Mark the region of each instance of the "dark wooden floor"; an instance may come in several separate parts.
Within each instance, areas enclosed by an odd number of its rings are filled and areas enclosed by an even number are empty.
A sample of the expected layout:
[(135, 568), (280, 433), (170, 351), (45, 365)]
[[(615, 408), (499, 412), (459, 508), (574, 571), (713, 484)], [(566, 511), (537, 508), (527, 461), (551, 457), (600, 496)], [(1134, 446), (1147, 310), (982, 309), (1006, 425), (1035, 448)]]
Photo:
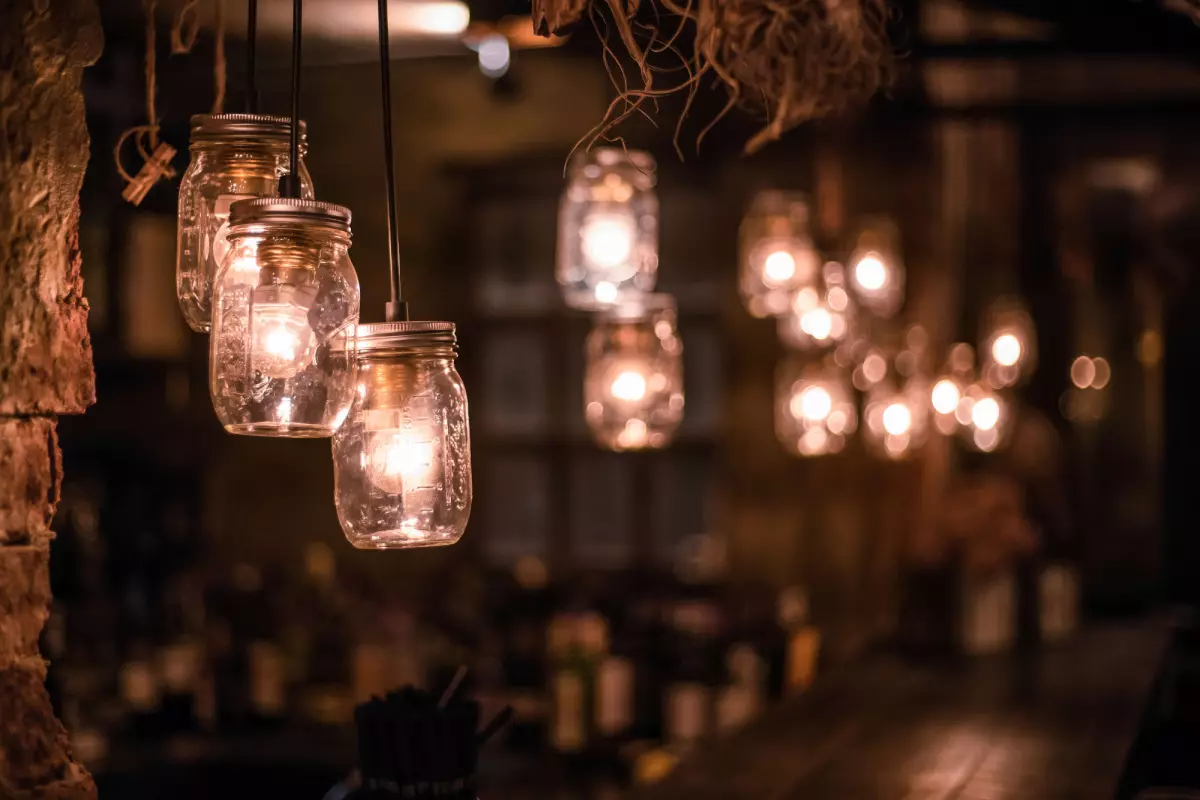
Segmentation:
[(950, 667), (921, 666), (881, 657), (822, 680), (813, 692), (780, 709), (732, 739), (706, 747), (689, 757), (667, 781), (638, 795), (639, 800), (943, 800), (1055, 800), (1059, 798), (1113, 798), (1171, 635), (1167, 626), (1153, 623), (1104, 626), (1087, 630), (1070, 643), (1031, 656), (984, 659)]

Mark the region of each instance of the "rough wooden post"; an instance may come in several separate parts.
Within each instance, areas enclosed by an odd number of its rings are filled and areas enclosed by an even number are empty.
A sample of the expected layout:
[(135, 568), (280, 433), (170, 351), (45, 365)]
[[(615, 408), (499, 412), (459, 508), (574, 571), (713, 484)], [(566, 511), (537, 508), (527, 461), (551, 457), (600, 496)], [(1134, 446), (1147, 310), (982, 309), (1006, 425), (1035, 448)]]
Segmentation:
[(95, 0), (3, 0), (0, 4), (0, 799), (91, 798), (97, 794), (91, 776), (72, 760), (66, 732), (54, 716), (44, 684), (46, 666), (38, 651), (38, 637), (48, 613), (50, 524), (59, 495), (61, 466), (55, 431), (57, 414), (82, 412), (94, 401), (94, 377), (78, 245), (79, 194), (90, 149), (81, 91), (81, 70), (99, 56), (103, 41)]

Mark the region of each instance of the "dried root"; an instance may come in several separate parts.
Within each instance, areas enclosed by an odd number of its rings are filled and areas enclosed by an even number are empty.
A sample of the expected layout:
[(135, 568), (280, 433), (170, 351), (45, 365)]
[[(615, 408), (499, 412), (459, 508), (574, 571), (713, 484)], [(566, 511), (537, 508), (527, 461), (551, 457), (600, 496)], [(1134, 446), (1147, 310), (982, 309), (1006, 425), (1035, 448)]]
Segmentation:
[[(588, 0), (535, 0), (535, 23), (548, 21), (549, 28), (577, 23), (589, 7), (595, 22), (598, 6), (608, 8), (617, 38), (639, 70), (642, 86), (632, 88), (612, 71), (612, 43), (606, 39), (605, 62), (620, 93), (600, 122), (579, 144), (589, 147), (635, 113), (642, 112), (645, 101), (684, 92), (687, 100), (679, 124), (686, 118), (703, 80), (713, 74), (730, 97), (723, 111), (701, 131), (696, 145), (734, 105), (751, 109), (765, 117), (765, 125), (744, 147), (751, 154), (805, 121), (834, 114), (866, 100), (893, 79), (894, 61), (887, 37), (888, 0), (646, 0), (656, 13), (656, 25), (637, 20), (640, 0)], [(653, 55), (671, 53), (683, 63), (682, 76), (663, 86), (655, 85), (655, 75), (665, 71), (650, 64)], [(695, 32), (691, 55), (684, 58), (677, 45), (685, 28)], [(677, 21), (667, 24), (664, 13)]]

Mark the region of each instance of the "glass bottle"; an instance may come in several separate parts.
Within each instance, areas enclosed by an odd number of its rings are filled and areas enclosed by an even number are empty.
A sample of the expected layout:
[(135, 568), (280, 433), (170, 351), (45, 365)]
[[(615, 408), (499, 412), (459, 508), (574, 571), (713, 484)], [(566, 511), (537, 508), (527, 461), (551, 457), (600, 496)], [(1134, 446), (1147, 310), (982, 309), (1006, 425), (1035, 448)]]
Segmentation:
[(364, 549), (400, 549), (454, 544), (463, 536), (473, 502), (467, 394), (453, 362), (457, 354), (454, 324), (446, 322), (417, 321), (360, 325), (357, 330), (358, 389), (348, 418), (334, 436), (335, 498), (342, 529), (353, 546)]
[(577, 155), (572, 161), (567, 184), (560, 205), (557, 275), (567, 306), (589, 310), (607, 307), (622, 299), (652, 291), (656, 282), (658, 263), (658, 200), (654, 190), (656, 180), (654, 159), (646, 152), (617, 148), (598, 148)]
[(809, 232), (809, 207), (804, 195), (792, 192), (764, 191), (756, 195), (740, 227), (740, 293), (749, 312), (756, 317), (779, 316), (787, 313), (796, 294), (805, 287), (816, 287), (820, 259)]
[(586, 343), (585, 415), (595, 440), (603, 446), (617, 451), (662, 448), (670, 442), (683, 417), (684, 406), (682, 344), (677, 333), (675, 302), (669, 295), (657, 294), (625, 301), (597, 315)]
[[(290, 122), (289, 118), (249, 114), (198, 114), (191, 118), (190, 163), (181, 180), (178, 209), (176, 282), (178, 300), (187, 324), (196, 332), (206, 332), (211, 328), (213, 280), (229, 248), (227, 237), (231, 204), (239, 200), (278, 196), (278, 179), (289, 170)], [(299, 174), (302, 198), (313, 199), (312, 181), (303, 160), (307, 147), (304, 125), (301, 121)]]
[(210, 356), (210, 392), (216, 414), (229, 433), (260, 436), (300, 438), (329, 437), (348, 415), (354, 391), (353, 330), (359, 315), (359, 282), (349, 257), (351, 213), (341, 206), (304, 199), (272, 198), (237, 202), (231, 209), (229, 236), (230, 248), (216, 278)]

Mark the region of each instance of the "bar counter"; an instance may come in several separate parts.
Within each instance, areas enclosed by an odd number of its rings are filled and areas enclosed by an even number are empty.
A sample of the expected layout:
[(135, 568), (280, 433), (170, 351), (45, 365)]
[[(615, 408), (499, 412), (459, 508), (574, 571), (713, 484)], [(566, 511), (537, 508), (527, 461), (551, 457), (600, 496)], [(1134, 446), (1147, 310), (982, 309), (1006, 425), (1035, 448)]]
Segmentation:
[(1057, 798), (1111, 798), (1117, 794), (1126, 758), (1136, 738), (1159, 671), (1171, 641), (1170, 625), (1156, 621), (1102, 625), (1081, 630), (1071, 641), (1029, 654), (989, 657), (940, 665), (920, 664), (890, 656), (876, 656), (822, 677), (811, 691), (775, 709), (743, 732), (694, 750), (664, 782), (635, 793), (636, 800), (888, 800), (904, 798), (971, 800), (1053, 800)]

